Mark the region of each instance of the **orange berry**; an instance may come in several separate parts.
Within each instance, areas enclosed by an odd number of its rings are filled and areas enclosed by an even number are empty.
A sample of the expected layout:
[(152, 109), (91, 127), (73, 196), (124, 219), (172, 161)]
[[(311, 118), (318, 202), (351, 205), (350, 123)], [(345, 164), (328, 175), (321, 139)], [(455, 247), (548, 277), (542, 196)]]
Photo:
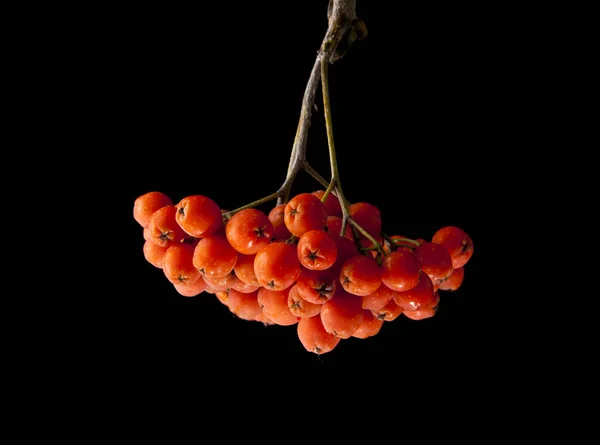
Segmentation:
[(134, 203), (133, 212), (134, 219), (143, 227), (147, 227), (152, 214), (157, 210), (165, 206), (174, 205), (170, 197), (163, 193), (158, 191), (152, 191), (142, 195), (135, 199)]

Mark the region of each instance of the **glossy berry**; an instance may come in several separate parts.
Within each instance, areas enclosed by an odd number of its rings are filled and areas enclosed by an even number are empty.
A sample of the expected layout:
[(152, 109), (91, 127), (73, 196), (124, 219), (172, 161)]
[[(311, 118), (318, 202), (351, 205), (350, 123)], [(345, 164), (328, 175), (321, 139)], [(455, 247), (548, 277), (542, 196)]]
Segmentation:
[(295, 236), (300, 237), (309, 230), (322, 229), (326, 226), (327, 217), (328, 215), (325, 207), (318, 197), (310, 193), (302, 193), (293, 197), (287, 204), (285, 208), (284, 219), (285, 224), (289, 231)]
[(282, 291), (275, 291), (262, 287), (258, 290), (257, 299), (262, 311), (271, 321), (278, 325), (285, 326), (289, 326), (297, 323), (300, 318), (291, 311), (288, 305), (289, 288)]
[(178, 223), (185, 232), (190, 235), (196, 237), (201, 237), (210, 235), (217, 232), (223, 224), (221, 210), (214, 200), (202, 195), (193, 195), (182, 198), (176, 205), (176, 218)]
[(445, 226), (437, 231), (432, 238), (432, 242), (434, 243), (443, 245), (448, 251), (452, 259), (452, 268), (457, 269), (465, 265), (469, 260), (473, 254), (474, 250), (473, 241), (469, 235), (461, 228), (454, 226)]
[(379, 238), (382, 230), (382, 224), (381, 213), (378, 207), (372, 204), (365, 202), (358, 202), (350, 205), (349, 208), (350, 216), (364, 229), (372, 236), (375, 238)]
[(408, 290), (400, 292), (394, 292), (393, 299), (399, 306), (408, 311), (413, 310), (419, 310), (420, 308), (428, 305), (435, 300), (435, 292), (433, 283), (427, 274), (423, 273), (420, 278), (419, 283), (414, 287)]
[(333, 193), (329, 193), (325, 201), (322, 201), (325, 191), (321, 189), (311, 193), (316, 196), (324, 203), (328, 216), (332, 216), (341, 218), (343, 214), (341, 206), (339, 200)]
[(232, 272), (237, 261), (238, 253), (229, 243), (225, 236), (216, 234), (207, 236), (199, 240), (194, 250), (193, 261), (194, 266), (198, 269), (203, 276), (222, 277), (227, 275)]
[(463, 265), (461, 267), (454, 269), (452, 273), (449, 277), (439, 283), (439, 290), (451, 291), (455, 291), (461, 286), (464, 279), (465, 269)]
[(373, 311), (367, 309), (363, 309), (363, 319), (359, 327), (352, 335), (352, 337), (361, 339), (365, 339), (374, 336), (379, 333), (383, 325), (385, 320), (374, 315)]
[(415, 320), (422, 320), (426, 319), (431, 318), (437, 313), (439, 306), (440, 297), (437, 291), (434, 296), (434, 300), (428, 304), (419, 308), (418, 310), (410, 311), (403, 311), (403, 315), (410, 319)]
[(151, 264), (157, 268), (162, 268), (163, 260), (165, 253), (168, 247), (160, 246), (156, 244), (151, 240), (146, 240), (143, 245), (143, 253), (146, 260)]
[(290, 287), (288, 295), (288, 307), (293, 314), (301, 318), (307, 318), (319, 314), (323, 304), (318, 304), (312, 303), (306, 300), (302, 297), (298, 291), (298, 286), (299, 285), (295, 284)]
[(194, 297), (199, 295), (205, 291), (207, 287), (206, 283), (201, 276), (199, 279), (192, 283), (180, 284), (182, 283), (173, 283), (175, 290), (181, 295), (187, 297)]
[(235, 213), (227, 223), (225, 228), (226, 238), (233, 248), (238, 252), (247, 255), (255, 254), (270, 242), (274, 232), (273, 225), (265, 213), (257, 209), (249, 208)]
[(229, 289), (228, 291), (227, 305), (232, 313), (243, 320), (254, 321), (255, 317), (262, 312), (258, 300), (258, 291), (250, 293), (242, 293), (233, 289)]
[(395, 293), (392, 289), (385, 285), (380, 285), (375, 291), (369, 294), (363, 296), (363, 301), (362, 305), (363, 309), (373, 310), (375, 311), (380, 309), (384, 307), (393, 297)]
[(391, 299), (385, 306), (378, 310), (372, 311), (373, 315), (380, 320), (385, 321), (392, 321), (399, 317), (403, 313), (404, 309), (396, 303), (394, 299)]
[(421, 266), (419, 262), (411, 252), (403, 250), (397, 250), (385, 256), (382, 263), (382, 282), (389, 288), (395, 291), (404, 291), (413, 288), (418, 284), (421, 273)]
[(160, 208), (173, 205), (173, 202), (170, 197), (163, 193), (158, 191), (152, 191), (142, 195), (135, 199), (133, 210), (133, 217), (142, 227), (146, 228), (153, 213)]
[(348, 292), (352, 294), (362, 296), (370, 294), (378, 289), (382, 282), (382, 269), (373, 257), (357, 254), (346, 260), (341, 269), (339, 279), (341, 286)]
[(415, 248), (414, 255), (420, 264), (422, 271), (428, 275), (434, 284), (440, 282), (450, 276), (453, 270), (452, 259), (448, 250), (443, 245), (430, 242), (424, 242), (424, 243)]
[(301, 271), (297, 279), (296, 285), (299, 295), (307, 301), (314, 304), (323, 304), (332, 298), (338, 286), (338, 283), (334, 275), (333, 275), (327, 271), (316, 271), (304, 268), (301, 268)]
[(298, 258), (303, 267), (313, 270), (325, 270), (331, 267), (335, 262), (337, 258), (337, 245), (334, 237), (324, 230), (311, 230), (304, 233), (299, 239), (297, 245), (297, 250)]
[(187, 235), (179, 225), (176, 220), (176, 207), (171, 205), (172, 206), (164, 206), (153, 213), (148, 223), (149, 236), (152, 241), (159, 246), (164, 247), (168, 247), (173, 244), (181, 242)]
[(342, 235), (343, 218), (335, 216), (328, 216), (326, 222), (326, 228), (327, 232), (334, 236), (343, 236), (351, 240), (354, 240), (354, 236), (352, 230), (352, 226), (348, 223)]
[(326, 331), (322, 321), (320, 315), (307, 318), (301, 318), (297, 324), (297, 335), (302, 345), (308, 351), (320, 355), (330, 352), (335, 349), (342, 339)]
[(289, 287), (296, 282), (301, 270), (301, 266), (297, 256), (296, 245), (282, 242), (274, 242), (265, 246), (256, 253), (254, 261), (254, 269), (258, 282), (262, 286), (272, 290), (283, 290)]
[(171, 283), (183, 285), (195, 283), (201, 277), (200, 272), (193, 266), (193, 256), (194, 248), (190, 245), (183, 243), (177, 243), (168, 247), (163, 258), (163, 270), (167, 278)]
[(285, 210), (286, 204), (281, 204), (272, 208), (268, 214), (268, 218), (271, 222), (273, 226), (273, 239), (279, 241), (283, 241), (291, 237), (292, 235), (290, 231), (287, 228), (284, 221)]
[(333, 297), (323, 305), (320, 314), (321, 319), (326, 331), (333, 334), (337, 337), (344, 339), (349, 338), (361, 325), (363, 318), (362, 298), (360, 296), (348, 293), (343, 288), (338, 288)]

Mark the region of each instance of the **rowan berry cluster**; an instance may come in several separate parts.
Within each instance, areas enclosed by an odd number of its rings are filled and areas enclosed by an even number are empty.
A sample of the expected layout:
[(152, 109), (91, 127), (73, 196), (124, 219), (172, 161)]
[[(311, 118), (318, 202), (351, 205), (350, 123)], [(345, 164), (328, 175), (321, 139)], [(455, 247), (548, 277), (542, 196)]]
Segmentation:
[(412, 320), (421, 320), (435, 316), (440, 300), (440, 291), (456, 291), (464, 280), (464, 267), (473, 254), (473, 241), (465, 231), (455, 226), (447, 226), (438, 230), (430, 240), (383, 235), (380, 209), (371, 203), (358, 202), (348, 205), (349, 216), (355, 225), (346, 224), (340, 202), (334, 194), (318, 191), (294, 195), (287, 203), (274, 205), (268, 213), (256, 208), (244, 208), (233, 213), (222, 210), (214, 200), (202, 195), (189, 195), (176, 203), (164, 193), (153, 191), (140, 196), (134, 201), (133, 216), (143, 228), (143, 254), (148, 262), (162, 270), (177, 292), (185, 297), (212, 294), (236, 316), (244, 320), (261, 322), (266, 325), (296, 326), (298, 338), (306, 350), (318, 354), (330, 352), (343, 340), (351, 337), (363, 339), (376, 335), (384, 324), (403, 315)]

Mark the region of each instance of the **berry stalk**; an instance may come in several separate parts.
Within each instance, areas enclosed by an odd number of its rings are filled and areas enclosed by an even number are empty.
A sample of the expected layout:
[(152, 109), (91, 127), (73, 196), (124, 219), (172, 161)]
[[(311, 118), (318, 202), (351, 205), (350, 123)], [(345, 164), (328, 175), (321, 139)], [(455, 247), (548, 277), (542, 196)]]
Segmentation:
[(321, 70), (322, 90), (325, 120), (328, 142), (331, 171), (331, 182), (323, 198), (324, 201), (333, 187), (335, 187), (337, 197), (341, 205), (343, 217), (342, 228), (342, 234), (349, 222), (353, 229), (357, 231), (369, 240), (376, 249), (378, 253), (377, 259), (379, 263), (385, 254), (382, 245), (357, 223), (351, 218), (348, 203), (344, 196), (340, 179), (334, 142), (331, 107), (328, 80), (328, 66), (330, 62), (326, 56), (321, 60)]
[(293, 145), (285, 181), (278, 191), (279, 195), (277, 204), (287, 203), (293, 183), (298, 173), (303, 167), (306, 162), (306, 150), (308, 134), (316, 93), (320, 82), (322, 62), (324, 59), (328, 63), (341, 59), (352, 42), (359, 36), (365, 33), (361, 31), (364, 25), (356, 16), (356, 0), (330, 0), (328, 8), (328, 28), (317, 56), (304, 94), (298, 126)]
[(242, 210), (255, 207), (275, 199), (280, 197), (283, 191), (279, 190), (267, 196), (252, 202), (233, 210), (225, 212), (224, 211), (222, 215), (223, 219), (228, 220), (236, 213)]

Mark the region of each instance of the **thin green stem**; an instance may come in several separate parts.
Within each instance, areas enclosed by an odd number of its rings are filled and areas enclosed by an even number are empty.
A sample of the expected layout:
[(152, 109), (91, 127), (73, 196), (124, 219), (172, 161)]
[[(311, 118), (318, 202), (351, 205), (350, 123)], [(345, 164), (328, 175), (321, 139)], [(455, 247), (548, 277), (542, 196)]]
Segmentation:
[(331, 182), (328, 187), (335, 186), (336, 194), (342, 208), (343, 218), (341, 234), (344, 232), (348, 223), (357, 231), (371, 242), (378, 252), (377, 259), (379, 263), (385, 254), (381, 244), (354, 220), (350, 216), (348, 201), (344, 197), (340, 179), (334, 141), (331, 109), (328, 76), (328, 68), (329, 60), (324, 57), (321, 62), (321, 78), (323, 99), (325, 120), (329, 151), (331, 171)]
[[(404, 237), (394, 236), (393, 238), (384, 233), (382, 235), (386, 241), (396, 247), (416, 247), (420, 245), (421, 244), (417, 241), (409, 238)], [(407, 246), (404, 244), (414, 244), (411, 246)]]
[(304, 170), (308, 173), (318, 182), (324, 187), (327, 188), (329, 187), (330, 183), (321, 176), (315, 169), (311, 167), (307, 161), (303, 165)]
[(252, 202), (236, 209), (231, 211), (225, 212), (222, 215), (224, 219), (228, 220), (236, 213), (242, 210), (255, 207), (278, 198), (281, 196), (284, 191), (278, 189), (278, 191), (258, 200)]
[(328, 143), (330, 161), (331, 171), (331, 182), (336, 184), (337, 189), (341, 191), (341, 183), (339, 179), (339, 175), (333, 134), (333, 130), (328, 79), (328, 69), (329, 61), (324, 58), (321, 62), (321, 78), (323, 99), (325, 120)]
[(334, 181), (332, 180), (327, 188), (324, 193), (321, 199), (322, 202), (325, 202), (330, 193), (332, 192), (336, 185), (336, 181)]

